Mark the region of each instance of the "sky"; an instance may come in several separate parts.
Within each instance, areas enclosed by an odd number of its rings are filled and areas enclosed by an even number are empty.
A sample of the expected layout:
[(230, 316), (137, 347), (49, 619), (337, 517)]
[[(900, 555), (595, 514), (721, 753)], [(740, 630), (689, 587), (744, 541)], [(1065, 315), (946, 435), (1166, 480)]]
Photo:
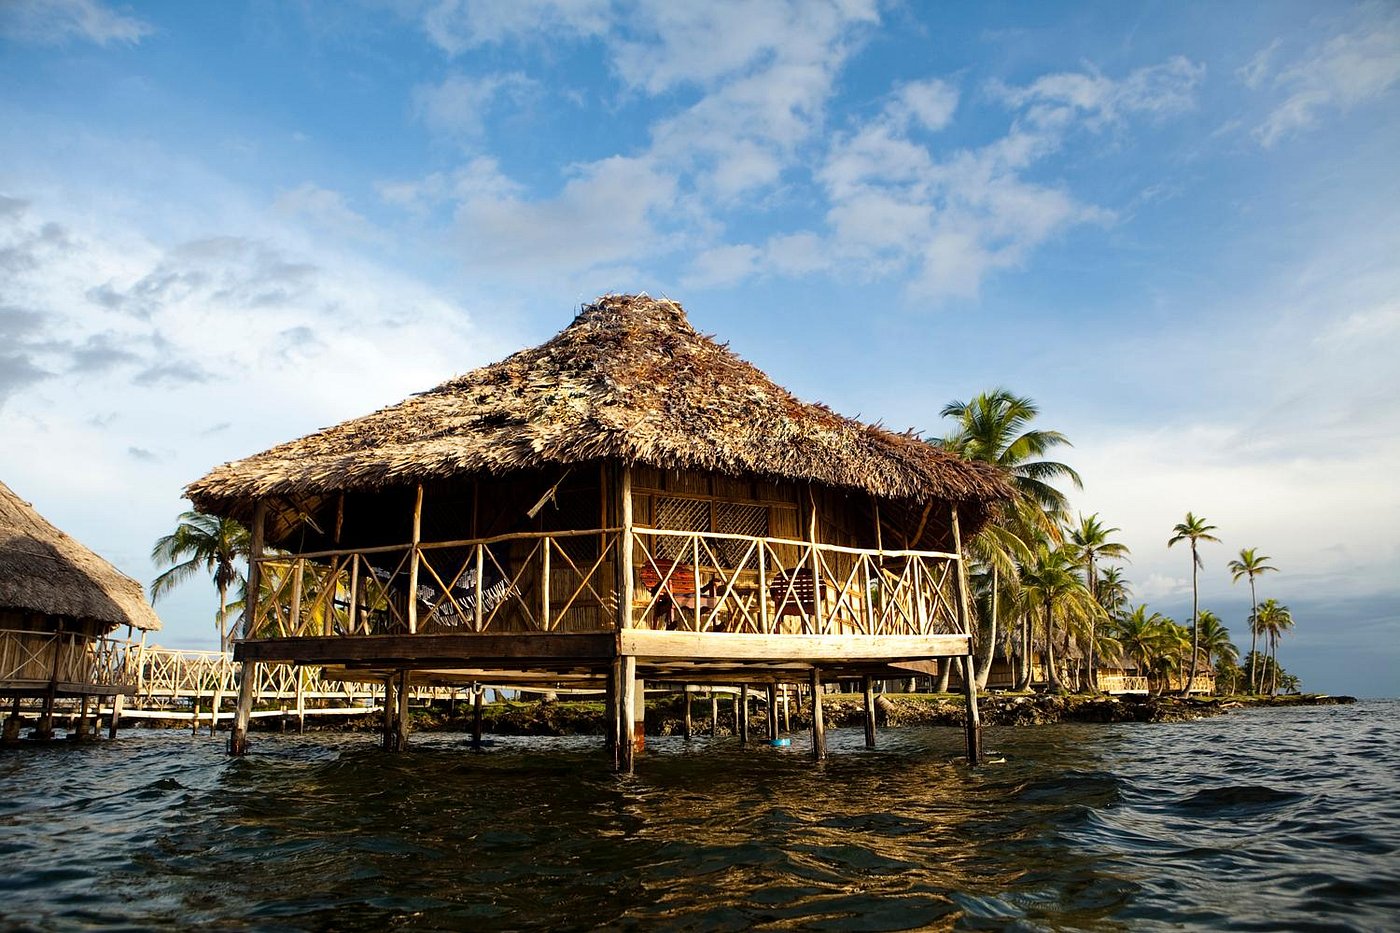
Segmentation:
[[(1202, 546), (1201, 599), (1247, 648), (1248, 586), (1232, 583), (1225, 564), (1247, 546), (1274, 558), (1259, 593), (1290, 605), (1297, 623), (1279, 658), (1311, 691), (1400, 696), (1400, 169), (1400, 7), (1392, 3), (905, 3), (868, 0), (672, 3), (661, 0), (368, 0), (222, 3), (0, 0), (0, 477), (50, 519), (143, 582), (155, 575), (147, 553), (187, 506), (180, 491), (215, 465), (370, 411), (553, 335), (599, 294), (642, 291), (681, 300), (693, 321), (799, 395), (855, 417), (941, 437), (943, 405), (1001, 385), (1039, 404), (1039, 426), (1068, 435), (1058, 455), (1084, 476), (1073, 505), (1121, 531), (1135, 600), (1183, 621), (1190, 616), (1190, 554), (1165, 542), (1188, 510), (1214, 523), (1221, 543)], [(158, 603), (169, 647), (214, 647), (212, 586), (194, 583)]]

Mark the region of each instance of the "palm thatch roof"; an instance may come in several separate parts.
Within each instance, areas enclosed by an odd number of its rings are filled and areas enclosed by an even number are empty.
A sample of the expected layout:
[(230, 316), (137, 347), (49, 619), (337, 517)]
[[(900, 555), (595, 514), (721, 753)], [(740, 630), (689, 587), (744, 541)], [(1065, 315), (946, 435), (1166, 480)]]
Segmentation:
[(42, 517), (4, 483), (0, 481), (0, 610), (9, 610), (113, 626), (128, 625), (145, 630), (160, 630), (161, 622), (144, 597), (141, 585)]
[(198, 510), (245, 517), (253, 500), (270, 496), (312, 496), (393, 486), (472, 473), (500, 474), (528, 468), (608, 460), (658, 467), (812, 482), (863, 491), (877, 497), (920, 502), (938, 499), (967, 504), (980, 516), (987, 504), (1011, 495), (1003, 477), (992, 467), (966, 462), (917, 438), (841, 416), (822, 405), (802, 402), (719, 342), (694, 330), (678, 302), (641, 296), (611, 295), (583, 308), (570, 325), (549, 341), (458, 377), (397, 404), (217, 468), (185, 490)]

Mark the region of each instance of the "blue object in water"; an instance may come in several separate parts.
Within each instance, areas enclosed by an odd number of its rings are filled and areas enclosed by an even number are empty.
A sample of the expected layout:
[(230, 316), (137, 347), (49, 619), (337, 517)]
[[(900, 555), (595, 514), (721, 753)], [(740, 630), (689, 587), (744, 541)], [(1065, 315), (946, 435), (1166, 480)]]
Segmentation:
[(770, 741), (770, 744), (774, 747), (787, 747), (791, 745), (791, 738), (775, 738)]

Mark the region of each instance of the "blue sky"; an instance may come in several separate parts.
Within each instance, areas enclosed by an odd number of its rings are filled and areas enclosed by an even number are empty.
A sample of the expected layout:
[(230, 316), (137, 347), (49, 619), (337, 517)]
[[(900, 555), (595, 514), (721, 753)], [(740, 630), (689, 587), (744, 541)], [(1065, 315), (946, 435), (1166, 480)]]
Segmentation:
[[(1400, 494), (1392, 477), (1400, 446), (1400, 170), (1400, 12), (1390, 3), (910, 4), (855, 0), (691, 4), (586, 0), (199, 4), (10, 0), (0, 14), (0, 476), (51, 518), (144, 581), (154, 573), (144, 554), (183, 507), (179, 490), (213, 465), (388, 403), (557, 332), (580, 304), (608, 291), (646, 291), (681, 299), (694, 321), (802, 396), (867, 419), (941, 434), (940, 407), (999, 384), (1035, 398), (1086, 482), (1074, 503), (1122, 529), (1137, 597), (1180, 619), (1189, 615), (1189, 557), (1164, 542), (1188, 509), (1216, 523), (1222, 543), (1207, 549), (1202, 596), (1243, 642), (1248, 590), (1230, 583), (1224, 563), (1254, 545), (1282, 569), (1262, 587), (1292, 607), (1299, 626), (1281, 656), (1312, 690), (1400, 695)], [(169, 645), (210, 646), (211, 594), (196, 585), (160, 605)]]

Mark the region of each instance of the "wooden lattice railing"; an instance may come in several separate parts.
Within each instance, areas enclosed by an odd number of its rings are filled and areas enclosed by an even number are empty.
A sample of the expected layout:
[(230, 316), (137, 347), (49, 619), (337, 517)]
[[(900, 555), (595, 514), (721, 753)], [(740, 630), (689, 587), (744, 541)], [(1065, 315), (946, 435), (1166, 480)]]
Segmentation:
[[(258, 559), (262, 583), (251, 638), (458, 632), (602, 632), (616, 628), (616, 561), (622, 534), (619, 528), (507, 535), (483, 539), (275, 556)], [(638, 527), (633, 530), (630, 563), (633, 580), (632, 627), (706, 632), (881, 635), (967, 634), (958, 614), (958, 558), (951, 553), (870, 550), (776, 538)]]
[(46, 632), (6, 629), (0, 631), (0, 685), (20, 685), (29, 686), (51, 682), (111, 686), (118, 686), (131, 683), (126, 654), (127, 642), (74, 632)]

